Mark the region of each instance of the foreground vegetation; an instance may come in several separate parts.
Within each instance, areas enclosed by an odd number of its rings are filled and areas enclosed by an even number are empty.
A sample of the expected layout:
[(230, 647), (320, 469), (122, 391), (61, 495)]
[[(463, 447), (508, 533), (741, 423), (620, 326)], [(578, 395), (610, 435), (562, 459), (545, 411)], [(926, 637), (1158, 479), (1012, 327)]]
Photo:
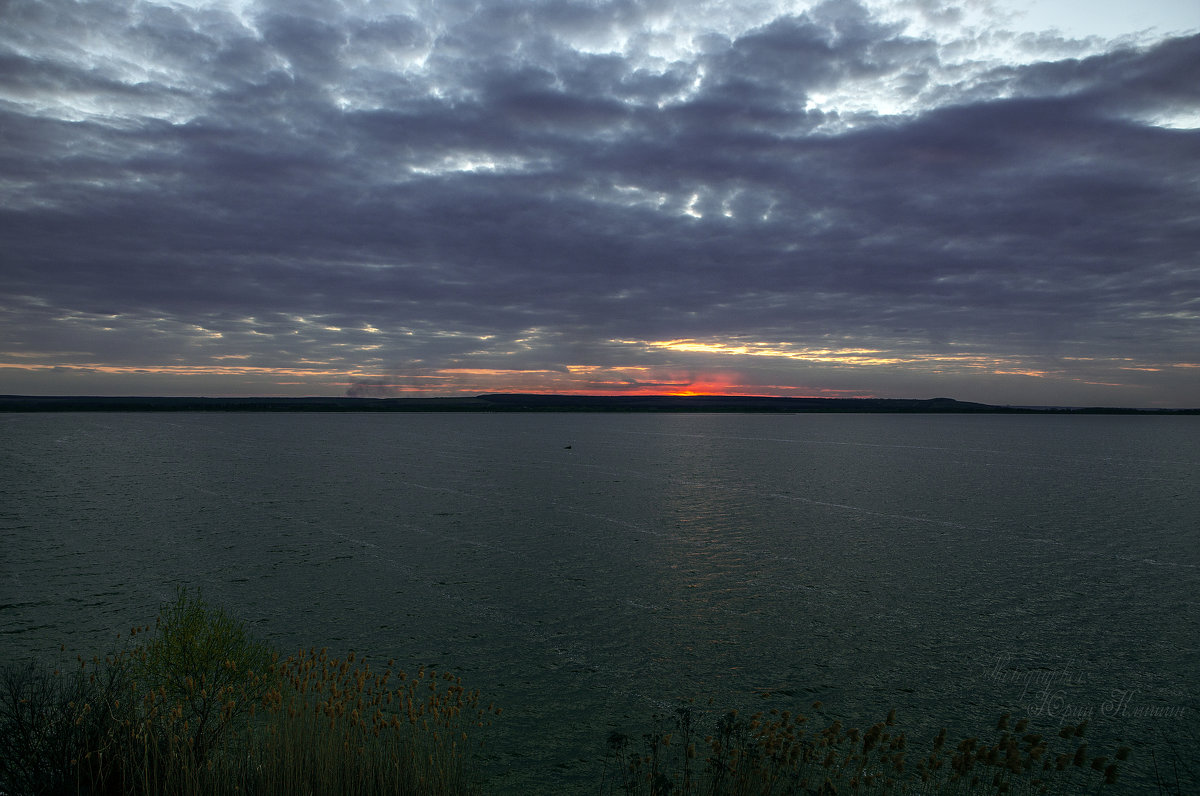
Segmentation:
[[(1025, 719), (1014, 721), (1008, 713), (1000, 718), (990, 742), (974, 736), (950, 743), (944, 728), (925, 752), (918, 751), (898, 725), (895, 711), (865, 731), (844, 727), (839, 719), (828, 723), (776, 708), (744, 718), (735, 710), (720, 715), (713, 732), (701, 735), (694, 707), (685, 704), (670, 718), (659, 717), (654, 731), (642, 735), (638, 742), (621, 733), (610, 734), (608, 766), (602, 792), (658, 796), (668, 794), (727, 795), (820, 794), (1067, 794), (1100, 792), (1116, 784), (1120, 762), (1129, 759), (1130, 747), (1122, 747), (1110, 755), (1092, 753), (1086, 738), (1087, 722), (1063, 727), (1053, 737), (1034, 732)], [(822, 708), (819, 702), (811, 706), (818, 716)]]
[(388, 665), (381, 669), (352, 653), (341, 659), (313, 649), (283, 659), (248, 635), (242, 623), (182, 590), (175, 601), (162, 609), (155, 627), (134, 628), (122, 648), (104, 659), (78, 660), (75, 671), (41, 672), (33, 667), (5, 669), (0, 680), (0, 793), (11, 794), (368, 794), (464, 794), (480, 792), (470, 761), (477, 744), (471, 734), (487, 723), (490, 711), (454, 677), (422, 669), (412, 678)]
[[(162, 609), (154, 627), (134, 628), (116, 651), (104, 659), (78, 659), (72, 671), (9, 667), (0, 674), (0, 794), (213, 794), (467, 794), (483, 792), (476, 765), (480, 731), (498, 712), (449, 675), (421, 669), (413, 676), (349, 653), (343, 659), (312, 649), (283, 658), (250, 636), (242, 623), (182, 590)], [(776, 708), (744, 717), (736, 711), (714, 713), (684, 704), (637, 739), (613, 731), (599, 792), (657, 795), (778, 794), (1014, 794), (1099, 792), (1115, 785), (1129, 747), (1105, 753), (1089, 748), (1086, 721), (1047, 736), (1005, 714), (989, 737), (951, 741), (944, 730), (921, 751), (897, 725), (895, 712), (863, 731), (823, 719), (819, 702), (807, 716)], [(1159, 792), (1183, 792), (1161, 781)]]

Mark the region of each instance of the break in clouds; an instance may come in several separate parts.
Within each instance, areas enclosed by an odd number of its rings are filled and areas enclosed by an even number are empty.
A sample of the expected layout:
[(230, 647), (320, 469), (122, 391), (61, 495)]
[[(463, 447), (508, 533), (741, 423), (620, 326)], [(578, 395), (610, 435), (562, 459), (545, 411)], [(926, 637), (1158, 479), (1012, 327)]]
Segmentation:
[(1010, 32), (998, 11), (935, 2), (722, 3), (657, 0), (486, 2), (36, 2), (9, 0), (0, 10), (0, 392), (56, 394), (450, 394), (492, 391), (665, 392), (951, 397), (992, 402), (1175, 406), (1200, 404), (1200, 34), (1106, 40)]

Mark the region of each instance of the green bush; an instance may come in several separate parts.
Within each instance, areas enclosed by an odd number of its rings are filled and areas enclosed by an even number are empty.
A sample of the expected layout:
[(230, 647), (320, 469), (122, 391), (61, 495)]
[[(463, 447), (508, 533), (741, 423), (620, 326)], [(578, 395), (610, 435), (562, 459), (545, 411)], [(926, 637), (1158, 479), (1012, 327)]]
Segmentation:
[(181, 588), (174, 602), (162, 606), (152, 635), (134, 646), (129, 655), (130, 671), (147, 711), (146, 718), (158, 733), (157, 742), (169, 749), (181, 740), (197, 767), (203, 767), (211, 750), (218, 748), (227, 731), (245, 721), (251, 709), (273, 685), (272, 671), (276, 657), (269, 647), (251, 638), (243, 623)]

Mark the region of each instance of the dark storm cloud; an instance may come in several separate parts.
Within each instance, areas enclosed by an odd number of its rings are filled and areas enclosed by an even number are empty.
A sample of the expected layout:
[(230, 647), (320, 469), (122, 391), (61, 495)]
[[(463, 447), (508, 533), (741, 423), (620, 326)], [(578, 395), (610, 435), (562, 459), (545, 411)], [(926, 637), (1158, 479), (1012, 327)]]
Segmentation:
[[(864, 349), (894, 361), (965, 355), (1079, 383), (1068, 362), (1107, 359), (1167, 370), (1196, 362), (1200, 198), (1197, 181), (1200, 36), (1090, 48), (1051, 37), (1009, 37), (1026, 55), (1020, 63), (970, 56), (1000, 34), (963, 29), (955, 40), (924, 35), (849, 1), (737, 25), (701, 4), (543, 1), (381, 12), (351, 3), (335, 16), (325, 4), (259, 3), (237, 8), (95, 3), (67, 6), (11, 1), (0, 12), (0, 212), (4, 359), (11, 364), (172, 367), (237, 362), (260, 369), (323, 369), (365, 395), (396, 387), (453, 391), (446, 369), (567, 373), (573, 368), (702, 368), (691, 354), (654, 344), (678, 340), (757, 344), (771, 355), (710, 355), (708, 367), (751, 368), (810, 387), (808, 350)], [(1152, 400), (1182, 401), (1188, 381), (1181, 376)], [(954, 14), (927, 2), (924, 18), (953, 27)], [(884, 394), (896, 383), (884, 367), (873, 390)]]

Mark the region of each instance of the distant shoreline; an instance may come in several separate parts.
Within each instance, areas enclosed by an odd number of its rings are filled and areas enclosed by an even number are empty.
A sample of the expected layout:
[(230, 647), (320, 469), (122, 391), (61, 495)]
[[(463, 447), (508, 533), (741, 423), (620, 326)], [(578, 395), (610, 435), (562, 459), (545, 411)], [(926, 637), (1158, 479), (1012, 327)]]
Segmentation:
[(167, 412), (190, 411), (249, 412), (538, 412), (777, 413), (1058, 414), (1196, 415), (1200, 409), (1145, 409), (1110, 407), (1040, 407), (991, 405), (949, 399), (806, 398), (755, 396), (594, 396), (502, 393), (465, 397), (425, 398), (276, 397), (182, 397), (36, 396), (0, 395), (0, 412)]

